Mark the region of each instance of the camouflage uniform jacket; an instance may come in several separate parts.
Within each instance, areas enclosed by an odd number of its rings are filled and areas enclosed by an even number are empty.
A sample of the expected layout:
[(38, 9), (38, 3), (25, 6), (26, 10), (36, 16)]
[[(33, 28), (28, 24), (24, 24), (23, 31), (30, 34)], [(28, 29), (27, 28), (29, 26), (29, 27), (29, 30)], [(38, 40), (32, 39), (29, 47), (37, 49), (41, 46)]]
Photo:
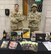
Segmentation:
[(10, 16), (11, 21), (10, 19), (11, 23), (11, 30), (13, 30), (22, 29), (23, 27), (22, 20), (24, 19), (22, 15), (23, 14), (18, 13), (20, 12), (15, 12), (15, 11), (11, 13), (11, 18)]
[(27, 26), (33, 29), (33, 27), (35, 31), (38, 30), (39, 30), (39, 28), (41, 20), (41, 13), (40, 13), (36, 11), (35, 13), (31, 12), (29, 13), (27, 19), (29, 22), (29, 26)]

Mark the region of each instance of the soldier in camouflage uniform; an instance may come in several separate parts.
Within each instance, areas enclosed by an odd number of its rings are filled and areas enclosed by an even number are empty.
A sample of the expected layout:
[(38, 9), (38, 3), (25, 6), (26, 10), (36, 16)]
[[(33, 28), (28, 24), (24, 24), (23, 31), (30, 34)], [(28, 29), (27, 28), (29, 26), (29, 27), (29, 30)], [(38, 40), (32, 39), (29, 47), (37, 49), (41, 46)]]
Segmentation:
[(31, 8), (32, 8), (32, 10), (28, 15), (27, 20), (29, 20), (29, 26), (27, 27), (29, 27), (31, 32), (38, 31), (39, 29), (40, 24), (41, 20), (41, 12), (40, 14), (37, 10), (37, 4), (33, 4)]
[(19, 10), (19, 5), (17, 4), (15, 4), (15, 9), (11, 14), (11, 18), (10, 16), (11, 20), (10, 19), (11, 23), (11, 29), (12, 31), (16, 31), (23, 28), (22, 20), (24, 20), (23, 15), (22, 17), (22, 13), (21, 15), (18, 10)]

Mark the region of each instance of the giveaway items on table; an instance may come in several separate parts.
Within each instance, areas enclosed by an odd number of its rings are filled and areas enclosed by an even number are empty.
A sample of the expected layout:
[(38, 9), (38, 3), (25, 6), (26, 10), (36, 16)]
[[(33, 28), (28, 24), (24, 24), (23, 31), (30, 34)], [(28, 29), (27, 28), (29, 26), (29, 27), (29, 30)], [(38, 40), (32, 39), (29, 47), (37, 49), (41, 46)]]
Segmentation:
[(29, 41), (24, 41), (20, 42), (21, 47), (22, 45), (23, 50), (31, 50), (36, 52), (38, 49), (38, 43)]
[(18, 44), (19, 43), (14, 42), (16, 41), (11, 41), (9, 45), (9, 49), (16, 49), (16, 48)]

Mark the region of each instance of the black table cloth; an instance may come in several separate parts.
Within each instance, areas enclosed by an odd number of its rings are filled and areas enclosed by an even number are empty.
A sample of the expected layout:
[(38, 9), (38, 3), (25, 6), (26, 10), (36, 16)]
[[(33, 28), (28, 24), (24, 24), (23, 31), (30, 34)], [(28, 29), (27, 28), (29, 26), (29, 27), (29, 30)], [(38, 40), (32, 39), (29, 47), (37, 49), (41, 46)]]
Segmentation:
[[(6, 48), (7, 49), (3, 48), (5, 49), (1, 48), (0, 49), (0, 54), (15, 54), (20, 53), (18, 54), (22, 53), (20, 54), (25, 53), (33, 53), (33, 51), (23, 51), (23, 50), (19, 42), (18, 41), (18, 45), (16, 49), (12, 49)], [(44, 43), (38, 43), (38, 51), (42, 51), (40, 52), (47, 51), (45, 52), (49, 51), (47, 49), (43, 44)], [(0, 40), (0, 47), (2, 43), (4, 41), (9, 41), (7, 40), (4, 39)], [(34, 51), (34, 53), (35, 53), (35, 52)]]

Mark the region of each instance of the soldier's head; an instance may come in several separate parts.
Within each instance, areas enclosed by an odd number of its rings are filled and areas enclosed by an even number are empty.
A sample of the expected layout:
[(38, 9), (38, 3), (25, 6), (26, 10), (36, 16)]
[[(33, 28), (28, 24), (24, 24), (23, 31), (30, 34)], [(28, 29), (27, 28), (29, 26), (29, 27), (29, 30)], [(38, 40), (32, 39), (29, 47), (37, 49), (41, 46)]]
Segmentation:
[(14, 7), (16, 12), (18, 12), (19, 8), (19, 5), (17, 4), (16, 3)]
[(33, 4), (31, 7), (33, 12), (36, 12), (37, 10), (37, 4)]

